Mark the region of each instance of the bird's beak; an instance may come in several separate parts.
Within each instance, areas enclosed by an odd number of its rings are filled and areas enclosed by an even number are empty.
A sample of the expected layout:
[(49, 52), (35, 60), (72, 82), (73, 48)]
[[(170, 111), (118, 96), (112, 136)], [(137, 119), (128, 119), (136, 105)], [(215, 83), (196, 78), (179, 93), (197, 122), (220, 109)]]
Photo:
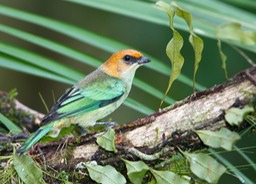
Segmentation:
[(147, 63), (151, 61), (150, 59), (144, 56), (140, 58), (137, 63), (142, 65), (143, 64)]

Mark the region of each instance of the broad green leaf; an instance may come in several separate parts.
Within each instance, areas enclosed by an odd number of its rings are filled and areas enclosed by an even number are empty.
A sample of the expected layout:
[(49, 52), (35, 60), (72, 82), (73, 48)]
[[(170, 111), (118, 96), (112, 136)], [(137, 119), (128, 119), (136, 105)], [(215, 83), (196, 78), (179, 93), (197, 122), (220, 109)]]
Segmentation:
[(173, 37), (169, 42), (167, 45), (166, 49), (166, 53), (171, 62), (172, 67), (172, 71), (170, 77), (168, 86), (160, 105), (161, 106), (171, 87), (173, 82), (177, 79), (181, 71), (182, 65), (183, 67), (184, 59), (182, 55), (181, 55), (180, 51), (183, 45), (183, 39), (179, 32), (175, 30), (175, 29), (173, 26), (173, 19), (175, 14), (175, 10), (168, 4), (162, 1), (159, 1), (155, 4), (157, 5), (163, 9), (168, 15), (169, 16), (170, 28), (171, 28), (173, 33)]
[(189, 41), (190, 42), (194, 50), (195, 58), (194, 65), (193, 82), (193, 88), (195, 91), (195, 81), (196, 75), (200, 61), (201, 61), (202, 55), (203, 50), (204, 46), (203, 40), (194, 33), (193, 29), (192, 20), (192, 16), (190, 12), (183, 9), (176, 4), (176, 2), (173, 2), (170, 4), (176, 8), (175, 11), (176, 15), (180, 17), (185, 20), (189, 28), (189, 34), (190, 32)]
[(24, 155), (19, 155), (15, 154), (14, 157), (13, 163), (16, 171), (23, 182), (27, 184), (41, 184), (45, 183), (42, 178), (42, 170), (36, 166), (35, 161), (34, 163), (33, 159), (28, 156)]
[(241, 42), (243, 44), (251, 45), (255, 45), (256, 43), (256, 31), (253, 31), (243, 30), (241, 24), (236, 22), (230, 22), (232, 23), (223, 24), (217, 27), (217, 38), (221, 39), (222, 40), (226, 39), (229, 40), (233, 40)]
[(189, 182), (183, 178), (176, 174), (170, 171), (159, 171), (152, 169), (150, 169), (151, 174), (152, 173), (158, 184), (189, 184)]
[(96, 141), (98, 145), (107, 150), (108, 151), (112, 151), (116, 153), (117, 151), (116, 147), (115, 146), (115, 131), (111, 128), (109, 128), (107, 132), (106, 132), (101, 136), (97, 137)]
[(234, 108), (234, 107), (231, 108), (226, 111), (225, 112), (225, 118), (227, 122), (231, 125), (235, 125), (239, 126), (243, 121), (245, 115), (249, 113), (254, 111), (254, 108), (251, 106), (248, 105), (242, 108), (243, 109), (238, 108)]
[(234, 132), (231, 131), (226, 128), (221, 128), (220, 130), (215, 132), (207, 130), (199, 130), (195, 131), (202, 141), (207, 145), (214, 148), (219, 148), (221, 147), (229, 151), (233, 150), (232, 149), (232, 147), (236, 141), (240, 139), (240, 137), (238, 133)]
[(91, 179), (98, 183), (107, 184), (125, 184), (126, 182), (126, 180), (124, 176), (120, 173), (113, 167), (108, 165), (106, 166), (94, 165), (94, 166), (87, 164), (86, 165), (87, 170), (88, 168), (89, 175)]
[(211, 157), (207, 155), (202, 153), (198, 153), (192, 154), (185, 152), (183, 152), (184, 156), (186, 157), (190, 164), (190, 168), (193, 173), (198, 177), (201, 179), (206, 181), (210, 183), (217, 183), (219, 179), (223, 174), (226, 170), (226, 168), (221, 164)]
[(6, 128), (15, 135), (22, 132), (22, 131), (17, 125), (12, 122), (1, 113), (0, 114), (0, 122), (4, 124)]
[(127, 173), (128, 177), (132, 183), (137, 184), (141, 184), (145, 174), (149, 169), (149, 168), (144, 162), (140, 161), (138, 161), (134, 162), (123, 159), (122, 159), (125, 163), (127, 169)]

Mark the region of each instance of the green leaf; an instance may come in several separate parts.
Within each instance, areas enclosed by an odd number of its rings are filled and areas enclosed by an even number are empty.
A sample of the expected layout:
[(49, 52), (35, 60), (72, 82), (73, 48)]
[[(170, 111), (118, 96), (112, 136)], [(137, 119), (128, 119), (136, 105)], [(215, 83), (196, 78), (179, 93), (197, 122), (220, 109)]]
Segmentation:
[(241, 122), (242, 124), (245, 115), (249, 113), (254, 111), (254, 108), (252, 106), (248, 105), (242, 108), (243, 109), (235, 108), (233, 107), (229, 109), (226, 111), (225, 112), (225, 118), (227, 122), (231, 125), (238, 125), (236, 126), (240, 125)]
[(203, 40), (194, 33), (193, 29), (192, 20), (192, 16), (190, 12), (183, 9), (176, 4), (176, 2), (171, 2), (171, 5), (175, 7), (176, 7), (175, 14), (185, 20), (189, 28), (189, 34), (190, 32), (189, 41), (190, 42), (194, 50), (195, 58), (194, 65), (193, 82), (193, 88), (195, 91), (195, 81), (196, 75), (200, 61), (201, 61), (202, 55), (203, 50), (204, 46)]
[(222, 40), (233, 40), (238, 41), (243, 44), (251, 45), (255, 45), (256, 43), (256, 32), (254, 31), (243, 30), (241, 24), (236, 22), (233, 22), (229, 23), (223, 24), (217, 27), (217, 38), (221, 39)]
[(173, 24), (173, 18), (175, 14), (175, 10), (168, 4), (162, 1), (159, 1), (155, 4), (157, 5), (163, 9), (168, 14), (170, 22), (170, 28), (172, 29), (173, 33), (173, 38), (171, 39), (167, 45), (166, 49), (166, 53), (171, 62), (172, 67), (172, 71), (170, 77), (168, 86), (160, 105), (161, 106), (171, 87), (173, 82), (177, 79), (181, 71), (181, 69), (184, 63), (184, 59), (180, 52), (181, 49), (183, 45), (183, 39), (179, 32), (174, 29)]
[(1, 113), (0, 114), (0, 122), (1, 122), (7, 127), (9, 131), (13, 133), (15, 135), (22, 132), (22, 131), (17, 125), (12, 122)]
[(111, 128), (109, 128), (107, 132), (106, 132), (101, 136), (97, 137), (96, 141), (98, 145), (107, 150), (108, 151), (112, 151), (116, 153), (117, 151), (116, 147), (115, 146), (115, 131)]
[(240, 183), (249, 184), (255, 184), (255, 182), (254, 182), (248, 178), (249, 177), (245, 175), (246, 173), (241, 172), (240, 169), (233, 165), (233, 163), (232, 163), (225, 158), (220, 154), (216, 154), (216, 151), (211, 149), (210, 147), (209, 152), (213, 154), (213, 156), (217, 158), (220, 161), (227, 167), (229, 172), (232, 171), (230, 172), (234, 173), (235, 176), (238, 180), (239, 178)]
[[(68, 36), (68, 37), (76, 39), (80, 41), (111, 53), (121, 49), (130, 48), (130, 46), (109, 38), (98, 35), (93, 32), (88, 31), (72, 25), (51, 19), (26, 12), (22, 11), (12, 8), (6, 6), (0, 5), (0, 14), (6, 16), (41, 26), (50, 29)], [(37, 42), (41, 42), (36, 44), (42, 46), (42, 44), (49, 49), (56, 51), (56, 48), (61, 49), (61, 52), (68, 53), (66, 54), (72, 53), (71, 57), (81, 60), (81, 55), (69, 50), (64, 49), (59, 47), (59, 44), (57, 45), (42, 39), (38, 39), (34, 37), (33, 39), (37, 40)], [(148, 67), (153, 70), (169, 76), (169, 71), (167, 67), (159, 60), (147, 54), (146, 55), (154, 61), (149, 65), (144, 66)], [(191, 85), (191, 79), (181, 74), (179, 78), (180, 81), (188, 85)], [(13, 30), (9, 30), (4, 27), (0, 27), (0, 30), (4, 31), (8, 34), (13, 34)], [(155, 14), (159, 14), (159, 10), (156, 10), (151, 4), (147, 4), (148, 8), (152, 11), (156, 11)], [(119, 2), (114, 0), (110, 3), (110, 7), (114, 7)], [(196, 84), (197, 89), (200, 90), (206, 89), (202, 85)], [(126, 1), (126, 4), (122, 3), (120, 4), (127, 9), (127, 3), (131, 3), (131, 1)], [(19, 37), (27, 36), (27, 34), (21, 36), (20, 32), (14, 33)], [(106, 5), (110, 1), (103, 1), (104, 7), (108, 7)], [(82, 61), (86, 59), (90, 60), (90, 57), (83, 57)], [(31, 39), (31, 37), (27, 38), (23, 38), (26, 40)], [(96, 2), (97, 6), (102, 3)], [(152, 21), (152, 14), (150, 14)], [(136, 4), (134, 7), (138, 7)]]
[(43, 69), (38, 66), (32, 65), (21, 60), (4, 54), (0, 53), (0, 67), (2, 67), (9, 68), (9, 69), (21, 72), (34, 75), (61, 82), (71, 84), (75, 83), (72, 81), (74, 80), (67, 79), (62, 76), (59, 75), (51, 72), (46, 69)]
[(1, 52), (20, 59), (30, 64), (35, 65), (51, 72), (54, 73), (58, 74), (64, 78), (70, 79), (70, 80), (74, 82), (81, 78), (83, 75), (75, 70), (74, 70), (67, 66), (61, 64), (55, 61), (48, 58), (43, 57), (39, 55), (23, 49), (1, 42), (0, 45), (0, 50)]
[(246, 30), (246, 31), (242, 29), (242, 24), (237, 22), (229, 22), (231, 23), (226, 23), (221, 25), (217, 27), (216, 33), (216, 37), (218, 41), (217, 44), (219, 52), (221, 57), (222, 63), (222, 67), (224, 70), (226, 78), (228, 78), (228, 76), (226, 66), (226, 62), (227, 58), (225, 54), (223, 52), (221, 46), (221, 42), (227, 40), (230, 44), (230, 40), (235, 41), (237, 41), (242, 44), (249, 45), (256, 45), (256, 31), (250, 31)]
[(45, 183), (42, 178), (42, 170), (36, 166), (36, 165), (33, 160), (33, 159), (28, 156), (24, 155), (19, 155), (15, 154), (14, 157), (13, 163), (16, 171), (23, 182), (27, 184), (41, 184)]
[(195, 131), (202, 141), (207, 145), (214, 148), (219, 148), (221, 147), (229, 151), (232, 150), (232, 147), (236, 141), (240, 139), (239, 133), (238, 135), (237, 133), (231, 131), (226, 128), (221, 128), (219, 131), (215, 132), (207, 130), (199, 130)]
[(132, 183), (137, 184), (141, 184), (145, 174), (149, 169), (149, 168), (144, 162), (140, 161), (134, 162), (123, 159), (122, 159), (125, 163), (127, 169), (127, 173), (128, 177)]
[(124, 176), (120, 173), (113, 167), (108, 165), (103, 167), (104, 166), (96, 165), (92, 165), (86, 164), (86, 166), (88, 170), (90, 178), (98, 183), (107, 184), (125, 184), (126, 182), (126, 180)]
[(224, 71), (226, 79), (228, 79), (228, 74), (226, 66), (227, 57), (223, 51), (222, 50), (221, 41), (219, 38), (217, 41), (217, 45), (218, 49), (221, 59), (222, 65), (221, 66)]
[(150, 171), (154, 176), (154, 177), (156, 180), (158, 184), (189, 184), (189, 182), (178, 175), (170, 171), (159, 171), (152, 169), (150, 169)]
[(205, 180), (210, 183), (217, 183), (219, 179), (223, 174), (226, 170), (226, 168), (221, 164), (211, 157), (205, 154), (201, 153), (191, 154), (186, 152), (182, 152), (189, 162), (191, 171), (198, 177), (203, 180)]

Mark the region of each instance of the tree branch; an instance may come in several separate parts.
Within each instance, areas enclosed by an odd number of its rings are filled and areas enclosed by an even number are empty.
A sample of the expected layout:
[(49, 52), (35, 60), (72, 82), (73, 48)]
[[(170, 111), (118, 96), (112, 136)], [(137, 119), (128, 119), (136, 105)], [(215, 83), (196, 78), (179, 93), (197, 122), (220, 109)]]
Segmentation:
[(149, 164), (153, 164), (163, 158), (169, 158), (177, 152), (177, 148), (195, 150), (205, 147), (200, 140), (193, 132), (193, 130), (202, 129), (206, 129), (214, 131), (224, 127), (238, 131), (249, 126), (246, 122), (242, 127), (232, 127), (226, 124), (224, 117), (225, 111), (232, 107), (243, 107), (256, 99), (256, 65), (237, 74), (224, 83), (213, 87), (207, 90), (194, 93), (189, 97), (151, 115), (141, 119), (115, 127), (116, 137), (115, 143), (118, 150), (116, 154), (105, 150), (99, 147), (96, 143), (96, 136), (102, 133), (94, 134), (88, 134), (79, 138), (70, 138), (57, 142), (52, 142), (45, 144), (38, 144), (34, 149), (30, 150), (29, 154), (34, 156), (37, 160), (43, 162), (41, 157), (37, 155), (41, 150), (48, 165), (58, 170), (69, 169), (75, 169), (79, 163), (94, 160), (99, 164), (109, 164), (118, 166), (120, 163), (120, 158), (127, 158), (135, 160), (139, 158), (145, 160)]

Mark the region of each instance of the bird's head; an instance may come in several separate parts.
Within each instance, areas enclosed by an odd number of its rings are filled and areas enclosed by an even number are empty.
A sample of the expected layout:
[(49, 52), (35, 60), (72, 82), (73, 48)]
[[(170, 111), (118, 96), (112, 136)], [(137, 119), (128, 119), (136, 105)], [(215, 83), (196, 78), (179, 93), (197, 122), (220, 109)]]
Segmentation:
[(132, 80), (134, 76), (136, 69), (140, 66), (141, 66), (145, 63), (151, 62), (150, 61), (150, 59), (149, 59), (141, 54), (141, 53), (135, 50), (131, 50), (127, 49), (129, 50), (122, 50), (115, 53), (111, 55), (109, 59), (101, 66), (102, 71), (111, 76), (125, 80)]

